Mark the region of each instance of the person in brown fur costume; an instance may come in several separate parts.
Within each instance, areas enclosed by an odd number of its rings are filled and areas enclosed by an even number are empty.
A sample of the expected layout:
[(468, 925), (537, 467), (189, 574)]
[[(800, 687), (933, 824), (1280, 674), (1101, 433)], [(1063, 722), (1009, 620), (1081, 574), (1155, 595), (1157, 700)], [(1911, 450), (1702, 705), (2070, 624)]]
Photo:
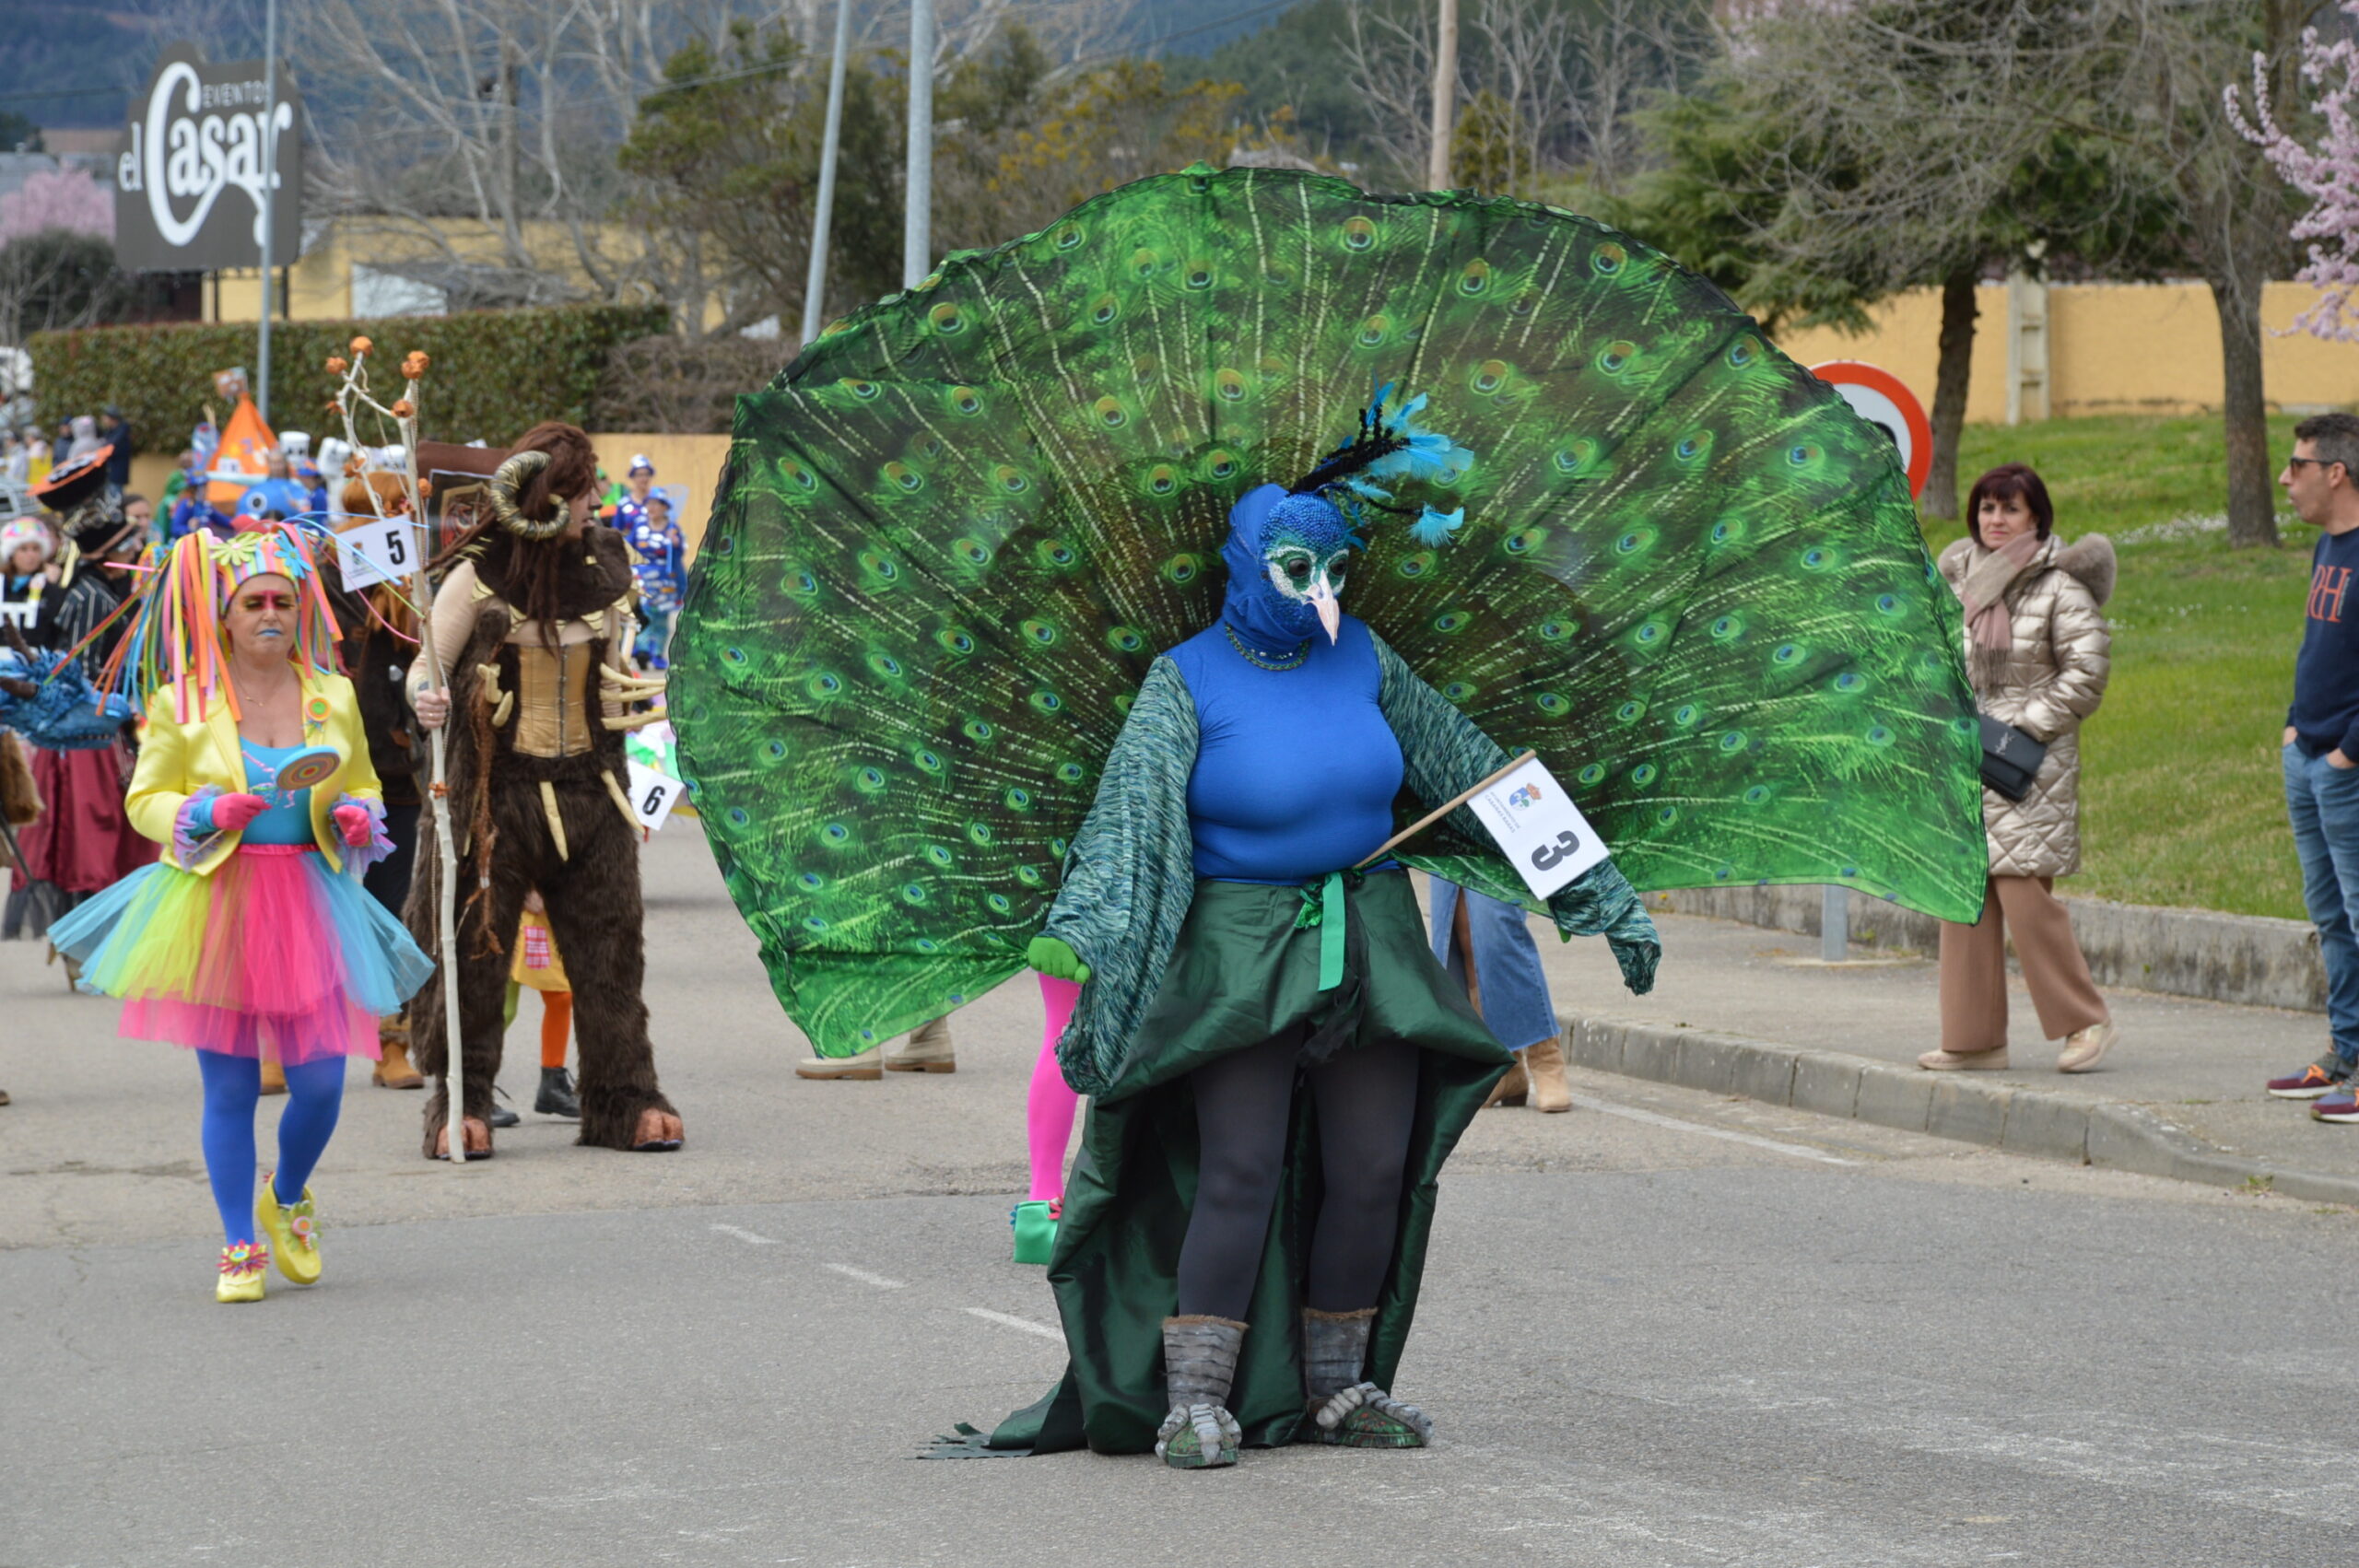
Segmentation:
[[(509, 941), (531, 890), (541, 891), (553, 935), (575, 983), (581, 1144), (651, 1152), (679, 1148), (684, 1125), (658, 1084), (641, 988), (644, 965), (639, 826), (618, 781), (627, 776), (622, 733), (651, 716), (629, 710), (661, 685), (630, 673), (632, 572), (622, 536), (592, 520), (597, 485), (596, 454), (580, 427), (549, 421), (528, 431), (490, 485), (490, 513), (454, 545), (431, 613), (434, 647), (451, 673), (448, 693), (431, 689), (422, 656), (408, 677), (412, 704), (423, 728), (450, 726), (445, 766), (461, 890), (455, 963), (446, 961), (409, 1007), (417, 1064), (430, 1076), (447, 1072), (442, 985), (455, 976), (463, 1025), (465, 1157), (489, 1157), (493, 1082), (500, 1063)], [(430, 819), (422, 824), (406, 917), (412, 934), (436, 957), (440, 860)], [(446, 1077), (425, 1106), (424, 1149), (428, 1157), (448, 1157)]]

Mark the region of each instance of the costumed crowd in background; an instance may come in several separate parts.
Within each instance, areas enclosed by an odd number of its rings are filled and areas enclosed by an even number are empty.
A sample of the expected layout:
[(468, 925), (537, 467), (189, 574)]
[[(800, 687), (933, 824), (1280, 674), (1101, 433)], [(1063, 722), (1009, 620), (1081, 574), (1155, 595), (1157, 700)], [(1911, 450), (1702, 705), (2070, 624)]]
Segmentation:
[[(640, 558), (593, 514), (603, 483), (586, 436), (571, 426), (538, 426), (515, 450), (487, 454), (473, 519), (444, 522), (434, 622), (445, 649), (467, 661), (457, 682), (424, 671), (415, 583), (398, 576), (348, 587), (340, 527), (410, 515), (416, 488), (335, 442), (348, 474), (332, 508), (299, 433), (271, 437), (233, 374), (245, 462), (225, 458), (210, 413), (175, 475), (166, 516), (121, 488), (104, 445), (49, 468), (28, 489), (40, 509), (0, 531), (6, 597), (0, 623), (0, 796), (10, 870), (6, 937), (46, 938), (70, 985), (123, 1000), (119, 1033), (192, 1048), (200, 1070), (199, 1138), (225, 1233), (217, 1292), (222, 1301), (261, 1300), (267, 1267), (305, 1284), (320, 1277), (316, 1208), (308, 1179), (336, 1123), (346, 1056), (371, 1058), (376, 1085), (415, 1090), (442, 1065), (431, 817), (423, 810), (428, 732), (458, 710), (446, 774), (479, 898), (461, 928), (475, 946), (457, 964), (468, 1059), (467, 1156), (488, 1156), (490, 1129), (518, 1118), (493, 1102), (501, 1041), (520, 986), (544, 997), (536, 1112), (583, 1121), (582, 1141), (637, 1149), (677, 1149), (682, 1127), (656, 1082), (642, 1000), (636, 821), (618, 786), (626, 735), (660, 724), (662, 639), (640, 641), (641, 600), (675, 610), (686, 560), (677, 529), (642, 509), (634, 525), (653, 552)], [(286, 1094), (276, 1157), (255, 1197), (254, 1110), (263, 1094)], [(426, 1104), (428, 1152), (448, 1153), (440, 1094)], [(566, 1066), (580, 987), (581, 1085)], [(593, 962), (569, 980), (558, 943)]]

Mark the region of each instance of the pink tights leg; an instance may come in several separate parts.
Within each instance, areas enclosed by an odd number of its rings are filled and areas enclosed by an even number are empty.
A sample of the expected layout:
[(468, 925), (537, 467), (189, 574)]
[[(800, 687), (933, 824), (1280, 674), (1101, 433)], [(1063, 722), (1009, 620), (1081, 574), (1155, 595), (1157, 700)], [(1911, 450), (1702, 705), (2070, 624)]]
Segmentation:
[(1030, 1082), (1027, 1106), (1031, 1200), (1059, 1200), (1062, 1196), (1065, 1156), (1079, 1098), (1065, 1083), (1057, 1061), (1055, 1047), (1071, 1017), (1081, 989), (1075, 983), (1042, 974), (1038, 976), (1046, 1014), (1043, 1042)]

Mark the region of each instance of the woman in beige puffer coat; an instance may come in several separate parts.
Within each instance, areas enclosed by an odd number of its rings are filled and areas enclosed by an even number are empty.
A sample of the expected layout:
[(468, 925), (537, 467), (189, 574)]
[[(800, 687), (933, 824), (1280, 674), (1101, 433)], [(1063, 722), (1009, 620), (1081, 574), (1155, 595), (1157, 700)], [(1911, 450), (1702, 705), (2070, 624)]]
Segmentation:
[(2048, 747), (2031, 790), (2020, 802), (1985, 787), (1982, 808), (1989, 857), (1989, 880), (1981, 921), (1972, 926), (1943, 922), (1940, 944), (1941, 1047), (1918, 1059), (1928, 1070), (2001, 1070), (2008, 1066), (2005, 947), (2009, 928), (2045, 1037), (2064, 1039), (2059, 1071), (2088, 1071), (2110, 1047), (2118, 1035), (2052, 887), (2054, 879), (2080, 869), (2078, 729), (2100, 704), (2109, 673), (2109, 632), (2101, 612), (2115, 585), (2116, 556), (2104, 535), (2090, 535), (2069, 546), (2052, 535), (2052, 503), (2035, 471), (2012, 463), (1986, 474), (1974, 486), (1966, 509), (1972, 535), (1942, 551), (1939, 568), (1966, 608), (1966, 665), (1981, 714), (2014, 726)]

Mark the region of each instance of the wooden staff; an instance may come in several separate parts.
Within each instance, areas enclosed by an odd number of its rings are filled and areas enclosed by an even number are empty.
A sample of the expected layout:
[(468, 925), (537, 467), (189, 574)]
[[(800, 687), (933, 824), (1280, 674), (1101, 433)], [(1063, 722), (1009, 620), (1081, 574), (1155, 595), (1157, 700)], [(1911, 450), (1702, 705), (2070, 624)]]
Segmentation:
[(1361, 870), (1380, 860), (1397, 846), (1431, 825), (1525, 763), (1536, 757), (1536, 752), (1526, 750), (1468, 789), (1393, 836), (1351, 869)]

